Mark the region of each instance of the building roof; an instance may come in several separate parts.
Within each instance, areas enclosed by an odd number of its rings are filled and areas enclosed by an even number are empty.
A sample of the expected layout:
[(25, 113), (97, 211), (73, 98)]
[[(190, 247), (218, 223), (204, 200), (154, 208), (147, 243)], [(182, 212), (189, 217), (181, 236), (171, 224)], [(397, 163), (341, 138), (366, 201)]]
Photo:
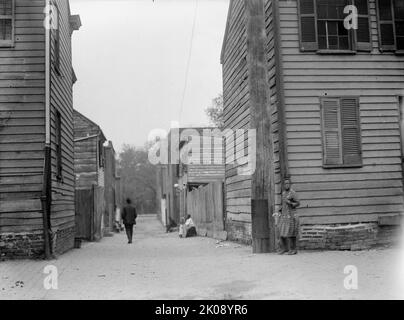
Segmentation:
[(75, 109), (73, 111), (75, 116), (77, 116), (81, 118), (99, 130), (99, 135), (101, 136), (101, 140), (105, 141), (107, 140), (100, 126), (81, 113)]

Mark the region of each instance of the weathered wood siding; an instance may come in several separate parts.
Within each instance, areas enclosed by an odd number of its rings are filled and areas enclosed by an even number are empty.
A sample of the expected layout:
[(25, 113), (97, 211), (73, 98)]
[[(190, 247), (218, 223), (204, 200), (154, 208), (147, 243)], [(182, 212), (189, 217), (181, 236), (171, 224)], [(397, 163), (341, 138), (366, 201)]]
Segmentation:
[(42, 230), (42, 218), (40, 198), (42, 187), (44, 155), (45, 127), (45, 32), (43, 26), (45, 0), (15, 0), (15, 46), (11, 48), (0, 48), (0, 233), (15, 232), (28, 232)]
[(74, 142), (74, 165), (75, 171), (76, 189), (91, 188), (92, 185), (98, 185), (99, 159), (98, 145), (99, 139), (99, 128), (75, 110), (74, 113), (74, 140), (84, 138), (90, 136), (90, 138)]
[[(372, 52), (352, 55), (321, 55), (313, 53), (300, 52), (297, 5), (297, 0), (279, 1), (281, 26), (282, 50), (283, 59), (289, 165), (292, 181), (302, 200), (302, 206), (297, 210), (302, 219), (302, 223), (336, 223), (366, 221), (375, 221), (379, 215), (403, 212), (401, 150), (400, 141), (398, 95), (402, 95), (404, 88), (404, 57), (388, 53), (381, 54), (378, 48), (378, 34), (376, 20), (375, 0), (370, 0)], [(327, 169), (322, 168), (322, 148), (320, 114), (320, 96), (360, 96), (360, 116), (363, 157), (363, 168)]]
[[(74, 190), (75, 182), (74, 174), (73, 109), (73, 94), (72, 90), (73, 84), (72, 61), (71, 29), (69, 20), (70, 16), (69, 0), (54, 0), (54, 3), (58, 6), (60, 14), (59, 21), (60, 43), (60, 76), (55, 69), (55, 43), (54, 38), (56, 34), (56, 30), (51, 30), (51, 85), (50, 89), (51, 117), (51, 136), (52, 158), (52, 203), (51, 224), (53, 229), (62, 229), (73, 227), (75, 222)], [(62, 144), (62, 181), (56, 179), (57, 172), (56, 163), (56, 153), (55, 126), (56, 112), (60, 112), (61, 116)]]
[[(215, 181), (223, 181), (225, 176), (224, 155), (224, 145), (222, 136), (215, 136), (210, 129), (199, 129), (201, 136), (199, 137), (200, 151), (200, 155), (198, 163), (183, 164), (179, 165), (184, 169), (180, 169), (180, 175), (183, 175), (182, 182), (187, 183), (207, 183)], [(187, 143), (182, 147), (181, 152), (186, 149)], [(194, 139), (192, 135), (192, 139)]]
[[(239, 129), (249, 129), (250, 123), (248, 77), (246, 50), (246, 28), (244, 0), (232, 0), (230, 6), (228, 23), (226, 33), (226, 42), (222, 57), (223, 71), (223, 88), (225, 128), (234, 130)], [(226, 184), (225, 189), (227, 225), (231, 229), (228, 236), (238, 238), (248, 238), (251, 231), (251, 177), (246, 175), (237, 175), (237, 169), (240, 165), (236, 163), (230, 164), (235, 150), (231, 146), (231, 138), (226, 145), (225, 160), (226, 158)], [(249, 154), (245, 143), (245, 155)]]

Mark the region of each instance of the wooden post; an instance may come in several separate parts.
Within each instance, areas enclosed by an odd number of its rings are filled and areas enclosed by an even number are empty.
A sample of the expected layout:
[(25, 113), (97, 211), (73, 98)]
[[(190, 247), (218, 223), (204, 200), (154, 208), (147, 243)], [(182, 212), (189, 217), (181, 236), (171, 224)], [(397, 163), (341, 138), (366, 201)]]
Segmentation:
[(265, 253), (275, 251), (275, 241), (274, 228), (272, 216), (273, 198), (273, 193), (272, 146), (270, 124), (270, 100), (266, 53), (266, 45), (267, 39), (265, 27), (265, 13), (263, 0), (245, 0), (246, 16), (247, 42), (247, 57), (249, 80), (250, 108), (250, 128), (256, 130), (256, 168), (251, 178), (252, 182), (251, 210), (252, 218), (252, 244), (254, 253)]

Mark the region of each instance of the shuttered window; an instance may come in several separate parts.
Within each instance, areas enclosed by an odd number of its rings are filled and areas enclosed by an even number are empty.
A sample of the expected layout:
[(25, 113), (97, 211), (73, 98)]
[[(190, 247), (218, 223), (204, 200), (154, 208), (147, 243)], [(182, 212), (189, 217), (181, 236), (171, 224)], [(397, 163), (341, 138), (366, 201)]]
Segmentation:
[(315, 0), (299, 0), (299, 7), (300, 27), (300, 31), (301, 49), (304, 51), (314, 51), (318, 50), (317, 31), (316, 13), (316, 9)]
[(14, 42), (14, 0), (0, 0), (0, 47), (9, 47), (13, 46)]
[(379, 43), (381, 51), (404, 51), (404, 0), (377, 0), (378, 17), (379, 31)]
[[(302, 51), (371, 51), (371, 45), (369, 11), (369, 5), (368, 0), (298, 0), (299, 4), (300, 46)], [(358, 29), (346, 29), (344, 25), (344, 21), (348, 14), (344, 13), (344, 8), (349, 5), (355, 5), (358, 10)]]
[(340, 98), (325, 98), (321, 99), (322, 118), (323, 144), (323, 163), (325, 167), (348, 166), (362, 166), (360, 130), (359, 115), (359, 105), (358, 98), (354, 97), (342, 97)]

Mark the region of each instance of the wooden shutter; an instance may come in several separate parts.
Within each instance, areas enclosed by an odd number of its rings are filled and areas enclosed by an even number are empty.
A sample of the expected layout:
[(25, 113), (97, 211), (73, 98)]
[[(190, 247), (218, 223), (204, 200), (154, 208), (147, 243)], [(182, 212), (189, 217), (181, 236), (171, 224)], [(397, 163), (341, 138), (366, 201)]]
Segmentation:
[(377, 0), (378, 17), (379, 31), (379, 45), (381, 51), (394, 51), (396, 48), (395, 27), (394, 22), (394, 16), (393, 11), (392, 0)]
[(369, 4), (368, 0), (354, 0), (354, 4), (358, 10), (358, 28), (356, 31), (356, 49), (359, 51), (371, 51), (372, 49), (370, 26)]
[(324, 165), (343, 165), (341, 138), (341, 131), (339, 99), (337, 98), (325, 98), (321, 100), (322, 114), (323, 143), (323, 161)]
[(300, 38), (300, 47), (302, 51), (314, 51), (318, 50), (317, 30), (316, 11), (316, 4), (315, 0), (298, 0), (299, 16)]
[(341, 98), (340, 104), (341, 114), (342, 142), (342, 149), (343, 161), (344, 165), (362, 165), (361, 148), (360, 130), (359, 115), (359, 104), (357, 98)]
[(14, 45), (14, 23), (15, 7), (14, 0), (0, 0), (0, 47), (10, 47)]

